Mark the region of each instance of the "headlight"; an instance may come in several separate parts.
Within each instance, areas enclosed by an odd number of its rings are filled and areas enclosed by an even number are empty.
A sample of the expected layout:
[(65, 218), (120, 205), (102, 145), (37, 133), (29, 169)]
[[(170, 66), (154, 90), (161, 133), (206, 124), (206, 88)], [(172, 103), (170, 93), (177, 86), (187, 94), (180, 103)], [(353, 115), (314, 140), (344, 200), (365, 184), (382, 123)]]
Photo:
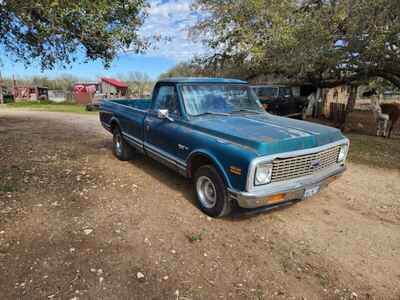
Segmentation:
[(257, 185), (262, 185), (267, 184), (271, 181), (272, 171), (272, 164), (261, 164), (259, 165), (258, 165), (255, 172), (254, 183), (257, 187)]
[(338, 161), (338, 163), (344, 162), (346, 158), (348, 150), (348, 144), (343, 144), (342, 146), (341, 144), (340, 150), (337, 161)]

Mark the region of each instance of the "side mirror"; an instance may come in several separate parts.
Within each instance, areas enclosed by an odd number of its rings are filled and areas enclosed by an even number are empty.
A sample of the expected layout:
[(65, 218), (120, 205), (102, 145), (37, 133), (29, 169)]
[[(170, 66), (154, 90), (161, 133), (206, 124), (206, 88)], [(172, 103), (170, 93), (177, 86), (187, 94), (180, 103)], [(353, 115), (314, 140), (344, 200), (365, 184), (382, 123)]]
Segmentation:
[(160, 119), (167, 119), (172, 122), (174, 121), (169, 115), (169, 111), (166, 109), (161, 109), (157, 110), (157, 117)]

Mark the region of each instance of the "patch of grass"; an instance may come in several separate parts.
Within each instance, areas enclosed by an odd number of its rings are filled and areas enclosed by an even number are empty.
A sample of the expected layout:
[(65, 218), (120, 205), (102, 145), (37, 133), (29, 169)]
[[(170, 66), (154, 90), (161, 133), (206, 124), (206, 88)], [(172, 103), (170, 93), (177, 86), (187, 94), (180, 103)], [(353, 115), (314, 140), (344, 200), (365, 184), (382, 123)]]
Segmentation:
[(197, 233), (187, 234), (185, 235), (189, 242), (192, 243), (198, 242), (202, 241), (203, 237), (203, 235), (204, 231)]
[(384, 138), (371, 136), (354, 134), (348, 134), (346, 135), (350, 140), (350, 144), (349, 161), (356, 163), (364, 164), (376, 167), (395, 169), (400, 169), (400, 139), (396, 138), (386, 139)]
[(326, 287), (324, 288), (328, 287), (329, 283), (329, 281), (328, 274), (322, 273), (318, 273), (317, 272), (316, 277), (319, 278), (321, 286)]
[(0, 193), (11, 193), (15, 192), (20, 191), (21, 186), (21, 182), (23, 175), (22, 171), (22, 166), (20, 167), (15, 166), (5, 167), (1, 165), (0, 164), (0, 169), (2, 170), (0, 174)]
[(1, 176), (4, 174), (1, 174), (0, 179), (0, 193), (10, 193), (17, 192), (18, 190), (18, 185), (14, 177), (8, 176)]
[(96, 112), (87, 112), (85, 106), (76, 104), (75, 103), (65, 102), (57, 103), (49, 101), (20, 101), (6, 104), (6, 108), (16, 108), (37, 111), (63, 112), (91, 114), (98, 113)]
[(10, 193), (15, 192), (17, 191), (17, 187), (14, 185), (13, 184), (1, 183), (0, 186), (0, 192), (5, 193)]

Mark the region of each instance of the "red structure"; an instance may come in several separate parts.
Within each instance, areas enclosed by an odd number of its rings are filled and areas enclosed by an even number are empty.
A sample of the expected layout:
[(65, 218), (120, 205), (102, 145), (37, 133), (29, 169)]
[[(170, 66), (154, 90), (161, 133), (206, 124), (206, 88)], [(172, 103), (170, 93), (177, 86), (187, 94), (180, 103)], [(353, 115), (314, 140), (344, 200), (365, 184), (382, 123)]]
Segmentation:
[(48, 88), (46, 87), (34, 86), (15, 86), (13, 94), (14, 94), (14, 98), (18, 100), (35, 100), (33, 101), (40, 100), (48, 100)]
[(101, 93), (104, 94), (105, 98), (117, 98), (124, 97), (127, 95), (128, 89), (128, 85), (125, 83), (119, 80), (111, 78), (103, 77), (101, 79)]
[(102, 77), (99, 82), (86, 82), (76, 83), (73, 88), (73, 92), (74, 98), (76, 103), (86, 105), (94, 102), (92, 100), (116, 98), (126, 97), (128, 92), (128, 85), (122, 81), (112, 78)]
[(87, 82), (85, 83), (79, 83), (75, 84), (73, 88), (73, 92), (74, 98), (76, 103), (86, 105), (92, 102), (93, 99), (95, 94), (99, 91), (100, 87), (99, 83), (95, 82)]
[(128, 88), (128, 85), (121, 81), (116, 79), (104, 77), (102, 78), (101, 79), (101, 80), (115, 87), (123, 89), (126, 88)]

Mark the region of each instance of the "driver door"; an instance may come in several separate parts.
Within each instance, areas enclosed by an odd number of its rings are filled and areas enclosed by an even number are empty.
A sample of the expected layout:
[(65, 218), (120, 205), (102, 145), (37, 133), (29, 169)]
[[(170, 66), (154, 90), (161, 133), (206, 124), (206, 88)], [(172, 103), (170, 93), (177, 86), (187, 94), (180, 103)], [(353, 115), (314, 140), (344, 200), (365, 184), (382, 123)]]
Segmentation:
[[(155, 92), (153, 106), (146, 118), (144, 124), (145, 146), (147, 153), (154, 158), (173, 167), (183, 167), (185, 163), (178, 156), (179, 146), (180, 128), (181, 110), (180, 110), (176, 87), (172, 83), (171, 85), (163, 83), (155, 88)], [(158, 111), (159, 109), (168, 110), (169, 119), (158, 117)]]

